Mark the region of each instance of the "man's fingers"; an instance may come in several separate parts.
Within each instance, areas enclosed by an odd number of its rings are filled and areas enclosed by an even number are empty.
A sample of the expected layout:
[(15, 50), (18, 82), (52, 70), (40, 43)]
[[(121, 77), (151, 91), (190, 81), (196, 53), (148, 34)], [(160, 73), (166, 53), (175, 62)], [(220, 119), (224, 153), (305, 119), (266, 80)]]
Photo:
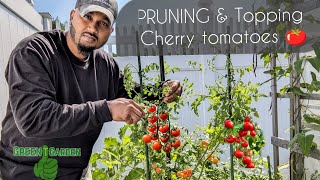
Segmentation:
[(170, 96), (180, 88), (181, 86), (179, 81), (173, 80), (175, 81), (168, 81), (168, 82), (164, 84), (164, 88), (165, 87), (169, 85), (170, 89), (168, 93), (166, 95), (167, 97)]

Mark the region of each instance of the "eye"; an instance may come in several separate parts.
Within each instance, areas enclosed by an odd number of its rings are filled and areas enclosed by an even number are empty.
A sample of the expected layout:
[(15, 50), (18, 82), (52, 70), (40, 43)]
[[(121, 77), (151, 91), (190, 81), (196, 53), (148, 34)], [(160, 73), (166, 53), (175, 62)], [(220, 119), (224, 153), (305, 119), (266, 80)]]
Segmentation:
[(92, 20), (92, 18), (89, 14), (85, 14), (83, 17), (83, 18), (88, 20)]
[(110, 26), (110, 23), (107, 21), (101, 21), (100, 23), (102, 27), (107, 28), (111, 27)]

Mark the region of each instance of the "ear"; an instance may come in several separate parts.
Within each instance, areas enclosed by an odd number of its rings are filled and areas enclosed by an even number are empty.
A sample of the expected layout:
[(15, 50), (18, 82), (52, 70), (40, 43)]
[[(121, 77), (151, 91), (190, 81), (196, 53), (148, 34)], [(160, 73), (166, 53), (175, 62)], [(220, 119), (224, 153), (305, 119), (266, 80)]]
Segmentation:
[(70, 23), (71, 23), (75, 14), (75, 10), (71, 10), (70, 15)]

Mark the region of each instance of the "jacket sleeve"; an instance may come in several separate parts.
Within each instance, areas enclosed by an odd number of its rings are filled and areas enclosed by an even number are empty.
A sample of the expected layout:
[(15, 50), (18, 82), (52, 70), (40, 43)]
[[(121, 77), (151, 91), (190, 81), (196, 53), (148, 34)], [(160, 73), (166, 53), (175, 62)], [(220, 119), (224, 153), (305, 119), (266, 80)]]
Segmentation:
[(107, 105), (107, 100), (102, 100), (77, 104), (60, 104), (56, 102), (56, 92), (54, 84), (51, 79), (53, 75), (48, 58), (46, 58), (33, 47), (27, 46), (27, 47), (16, 51), (11, 54), (6, 71), (6, 78), (9, 88), (9, 100), (15, 123), (22, 135), (26, 137), (41, 138), (59, 138), (75, 136), (96, 128), (112, 118), (111, 114)]

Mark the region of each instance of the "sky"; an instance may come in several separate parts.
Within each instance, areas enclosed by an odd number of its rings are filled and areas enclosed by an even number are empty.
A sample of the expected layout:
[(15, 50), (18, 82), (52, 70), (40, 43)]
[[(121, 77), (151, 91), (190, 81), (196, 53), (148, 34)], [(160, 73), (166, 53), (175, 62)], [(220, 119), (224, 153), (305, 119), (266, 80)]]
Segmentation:
[[(34, 8), (39, 12), (49, 12), (51, 16), (55, 19), (57, 17), (59, 17), (60, 22), (64, 23), (65, 21), (69, 21), (69, 18), (70, 12), (74, 7), (76, 3), (76, 0), (33, 0), (35, 5)], [(130, 0), (118, 0), (118, 4), (119, 8), (118, 13), (120, 10), (120, 9)]]

